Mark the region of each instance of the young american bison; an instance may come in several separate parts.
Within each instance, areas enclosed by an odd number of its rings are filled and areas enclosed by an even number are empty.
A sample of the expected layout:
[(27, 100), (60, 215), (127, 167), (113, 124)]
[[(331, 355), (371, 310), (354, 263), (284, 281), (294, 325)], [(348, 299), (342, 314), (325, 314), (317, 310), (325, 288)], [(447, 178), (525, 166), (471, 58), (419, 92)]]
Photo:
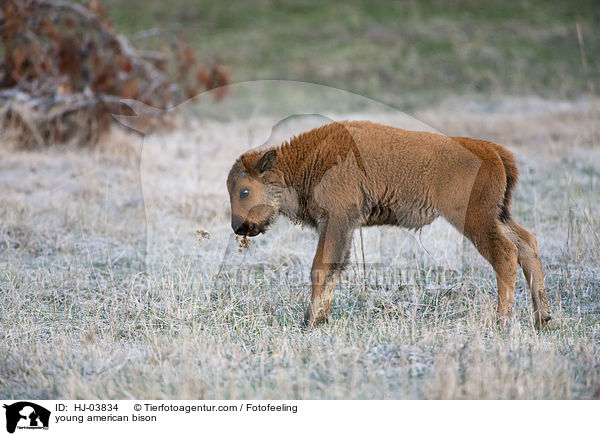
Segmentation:
[(468, 238), (496, 272), (498, 288), (497, 312), (500, 319), (508, 318), (513, 308), (517, 263), (522, 267), (532, 293), (535, 323), (538, 328), (546, 324), (550, 318), (540, 258), (535, 237), (512, 218), (510, 211), (511, 196), (519, 175), (514, 155), (502, 146), (486, 141), (421, 132), (409, 131), (364, 121), (346, 121), (326, 125), (301, 134), (278, 147), (245, 153), (234, 163), (227, 180), (232, 212), (232, 228), (237, 235), (255, 236), (266, 231), (280, 214), (318, 229), (319, 240), (312, 266), (312, 296), (304, 321), (309, 328), (329, 319), (335, 283), (348, 258), (353, 231), (360, 226), (393, 225), (416, 229), (428, 224), (441, 215)]

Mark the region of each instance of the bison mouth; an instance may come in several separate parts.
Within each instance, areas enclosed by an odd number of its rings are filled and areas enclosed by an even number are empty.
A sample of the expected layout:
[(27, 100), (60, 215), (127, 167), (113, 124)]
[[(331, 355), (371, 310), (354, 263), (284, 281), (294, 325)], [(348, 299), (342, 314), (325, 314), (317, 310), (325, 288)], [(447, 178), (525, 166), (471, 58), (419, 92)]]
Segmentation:
[(265, 233), (275, 220), (275, 215), (272, 215), (264, 221), (260, 223), (256, 223), (245, 221), (238, 226), (238, 227), (234, 229), (235, 234), (243, 236), (252, 237), (256, 236), (260, 234)]
[(256, 236), (261, 233), (264, 233), (264, 229), (263, 229), (256, 224), (254, 223), (243, 223), (241, 226), (234, 230), (237, 235), (253, 237)]

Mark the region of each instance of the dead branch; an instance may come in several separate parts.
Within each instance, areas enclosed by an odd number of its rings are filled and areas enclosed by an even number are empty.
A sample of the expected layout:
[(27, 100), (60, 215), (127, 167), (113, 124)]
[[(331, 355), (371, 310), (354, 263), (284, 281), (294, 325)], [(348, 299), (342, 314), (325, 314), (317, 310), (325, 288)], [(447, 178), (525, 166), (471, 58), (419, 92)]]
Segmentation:
[[(92, 0), (87, 5), (51, 0), (4, 0), (0, 7), (0, 33), (4, 50), (4, 58), (0, 63), (0, 127), (2, 135), (17, 138), (24, 145), (29, 146), (76, 140), (94, 141), (115, 122), (114, 114), (154, 118), (152, 125), (169, 124), (163, 111), (157, 119), (157, 112), (143, 109), (149, 107), (168, 109), (204, 90), (227, 85), (229, 73), (220, 64), (207, 68), (200, 65), (188, 45), (175, 35), (171, 37), (170, 52), (136, 49), (128, 39), (114, 30), (114, 26), (106, 18), (98, 0)], [(153, 29), (137, 34), (137, 40), (165, 32)], [(138, 108), (123, 104), (122, 99), (141, 102)], [(214, 96), (221, 98), (227, 90), (223, 86)], [(168, 65), (175, 74), (168, 73)]]

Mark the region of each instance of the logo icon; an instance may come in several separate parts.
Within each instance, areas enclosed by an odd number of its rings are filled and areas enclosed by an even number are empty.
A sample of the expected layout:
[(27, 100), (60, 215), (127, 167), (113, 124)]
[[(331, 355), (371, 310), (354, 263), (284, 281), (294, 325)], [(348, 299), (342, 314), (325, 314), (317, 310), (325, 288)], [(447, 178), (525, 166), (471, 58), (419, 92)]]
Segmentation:
[(34, 403), (22, 401), (7, 405), (2, 405), (6, 410), (6, 428), (9, 433), (14, 433), (17, 428), (22, 429), (48, 429), (51, 412), (45, 408)]

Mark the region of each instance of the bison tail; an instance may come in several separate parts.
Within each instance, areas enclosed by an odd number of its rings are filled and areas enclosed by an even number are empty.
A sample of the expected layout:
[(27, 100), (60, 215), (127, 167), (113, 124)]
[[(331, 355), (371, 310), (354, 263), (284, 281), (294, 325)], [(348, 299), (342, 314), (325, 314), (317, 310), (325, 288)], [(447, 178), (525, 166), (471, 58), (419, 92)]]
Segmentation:
[(519, 173), (516, 160), (514, 154), (502, 146), (495, 144), (496, 151), (502, 160), (505, 169), (506, 177), (506, 186), (502, 206), (501, 204), (500, 219), (502, 222), (506, 222), (511, 218), (510, 207), (512, 197), (512, 193), (517, 182)]

